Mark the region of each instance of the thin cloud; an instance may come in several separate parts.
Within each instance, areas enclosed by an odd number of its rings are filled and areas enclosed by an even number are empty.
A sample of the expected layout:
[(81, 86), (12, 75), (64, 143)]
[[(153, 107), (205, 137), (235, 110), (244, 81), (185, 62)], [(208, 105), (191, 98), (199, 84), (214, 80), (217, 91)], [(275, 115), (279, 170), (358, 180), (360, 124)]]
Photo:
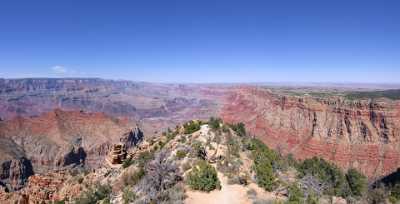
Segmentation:
[(68, 71), (69, 70), (65, 67), (60, 65), (56, 65), (51, 68), (53, 72), (53, 73), (58, 74), (66, 74)]

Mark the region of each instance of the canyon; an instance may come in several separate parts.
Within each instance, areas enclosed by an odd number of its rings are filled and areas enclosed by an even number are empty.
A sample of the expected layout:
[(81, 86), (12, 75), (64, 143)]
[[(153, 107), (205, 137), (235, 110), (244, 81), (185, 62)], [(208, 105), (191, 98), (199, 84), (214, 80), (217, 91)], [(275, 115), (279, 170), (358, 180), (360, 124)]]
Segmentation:
[(269, 146), (283, 154), (291, 154), (298, 159), (320, 156), (338, 165), (344, 169), (356, 168), (373, 180), (380, 178), (397, 170), (400, 164), (400, 101), (382, 98), (374, 100), (363, 99), (351, 100), (337, 95), (318, 97), (305, 94), (300, 95), (275, 92), (265, 85), (215, 84), (164, 84), (96, 79), (44, 79), (0, 79), (0, 141), (1, 149), (1, 184), (11, 191), (20, 189), (30, 176), (62, 169), (71, 166), (84, 166), (90, 168), (96, 168), (101, 165), (113, 144), (123, 141), (127, 146), (132, 146), (142, 137), (156, 137), (169, 127), (173, 128), (178, 124), (194, 119), (205, 120), (212, 116), (219, 117), (230, 123), (244, 122), (249, 135), (257, 137)]

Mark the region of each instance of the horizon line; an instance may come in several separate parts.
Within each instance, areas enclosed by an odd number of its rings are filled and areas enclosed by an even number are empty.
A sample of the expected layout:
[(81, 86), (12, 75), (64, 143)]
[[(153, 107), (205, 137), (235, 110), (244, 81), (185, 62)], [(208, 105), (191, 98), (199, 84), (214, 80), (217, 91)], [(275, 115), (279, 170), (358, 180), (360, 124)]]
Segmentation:
[(172, 81), (168, 82), (164, 81), (165, 82), (159, 81), (144, 81), (129, 79), (117, 79), (97, 77), (14, 77), (8, 78), (0, 77), (0, 80), (15, 80), (46, 79), (73, 79), (77, 80), (82, 79), (82, 80), (87, 79), (97, 80), (114, 81), (121, 81), (137, 83), (144, 83), (167, 84), (241, 84), (264, 85), (320, 85), (376, 85), (400, 85), (400, 82), (368, 82), (346, 81), (308, 81), (310, 82), (302, 81), (266, 81), (244, 82), (246, 81), (238, 82), (177, 82)]

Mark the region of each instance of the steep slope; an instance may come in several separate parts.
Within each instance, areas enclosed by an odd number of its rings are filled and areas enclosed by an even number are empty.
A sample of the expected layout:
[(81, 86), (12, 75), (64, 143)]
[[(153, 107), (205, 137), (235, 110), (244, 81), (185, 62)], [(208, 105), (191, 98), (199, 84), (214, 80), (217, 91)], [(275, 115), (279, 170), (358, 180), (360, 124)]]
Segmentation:
[(314, 156), (320, 156), (333, 162), (346, 169), (351, 167), (355, 167), (371, 178), (381, 176), (395, 171), (400, 164), (400, 151), (399, 147), (400, 137), (400, 103), (396, 101), (385, 100), (377, 102), (371, 101), (348, 101), (338, 97), (321, 99), (310, 97), (278, 96), (263, 88), (243, 87), (233, 92), (227, 100), (221, 114), (224, 120), (230, 122), (244, 122), (251, 133), (257, 136), (268, 145), (285, 153), (291, 153), (297, 158), (302, 159)]
[[(126, 120), (112, 118), (101, 113), (85, 113), (81, 111), (66, 111), (57, 110), (35, 117), (26, 118), (18, 117), (11, 120), (0, 122), (0, 140), (7, 141), (17, 144), (8, 147), (13, 155), (12, 156), (20, 158), (27, 158), (32, 164), (35, 173), (42, 173), (72, 165), (83, 165), (89, 168), (94, 168), (100, 166), (103, 162), (112, 145), (121, 141), (125, 143), (128, 147), (133, 145), (139, 137), (143, 137), (143, 134), (132, 124)], [(2, 160), (7, 160), (7, 156), (1, 155)], [(3, 146), (9, 143), (2, 142)]]

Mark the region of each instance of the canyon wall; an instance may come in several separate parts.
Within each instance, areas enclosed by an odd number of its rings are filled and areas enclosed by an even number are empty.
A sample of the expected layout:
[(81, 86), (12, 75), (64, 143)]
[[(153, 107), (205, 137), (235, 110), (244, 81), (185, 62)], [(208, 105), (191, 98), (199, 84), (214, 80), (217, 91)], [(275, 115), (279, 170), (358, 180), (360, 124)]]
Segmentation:
[(20, 188), (31, 174), (36, 173), (44, 173), (55, 170), (77, 166), (83, 166), (87, 168), (96, 168), (102, 165), (113, 144), (122, 142), (128, 147), (136, 145), (143, 137), (142, 131), (129, 121), (124, 119), (113, 118), (101, 113), (87, 113), (80, 111), (64, 111), (58, 109), (41, 115), (37, 117), (19, 117), (9, 120), (0, 122), (0, 143), (2, 155), (0, 157), (0, 163), (2, 168), (0, 173), (1, 181), (8, 190), (14, 190)]
[(273, 148), (286, 154), (290, 153), (299, 159), (309, 158), (315, 156), (320, 156), (337, 164), (345, 169), (353, 167), (359, 170), (371, 178), (377, 178), (395, 171), (400, 166), (400, 103), (396, 101), (385, 100), (375, 101), (349, 101), (339, 97), (321, 99), (304, 96), (299, 97), (277, 95), (263, 88), (249, 87), (243, 87), (235, 90), (228, 96), (220, 115), (226, 122), (244, 122), (250, 133), (256, 136)]

